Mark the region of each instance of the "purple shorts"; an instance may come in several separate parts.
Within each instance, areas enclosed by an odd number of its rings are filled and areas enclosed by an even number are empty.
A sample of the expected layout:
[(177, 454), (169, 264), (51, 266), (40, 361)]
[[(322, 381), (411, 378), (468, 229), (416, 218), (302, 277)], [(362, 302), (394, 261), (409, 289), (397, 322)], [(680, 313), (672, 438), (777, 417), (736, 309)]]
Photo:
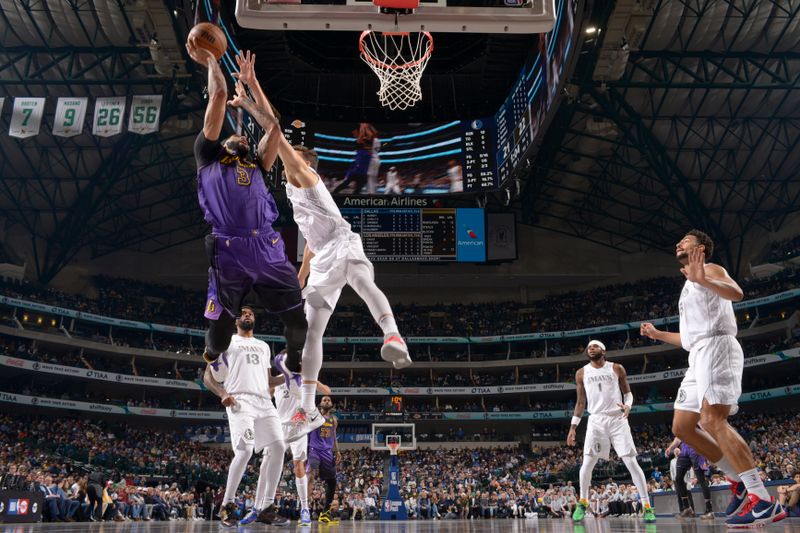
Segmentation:
[(319, 470), (319, 478), (323, 480), (336, 479), (336, 465), (332, 450), (322, 450), (311, 448), (308, 449), (308, 458), (305, 471), (310, 472), (315, 470)]
[(205, 237), (205, 245), (210, 264), (208, 290), (204, 317), (216, 321), (224, 310), (234, 317), (239, 316), (243, 299), (252, 291), (256, 293), (261, 305), (273, 313), (279, 313), (302, 305), (302, 297), (296, 270), (286, 256), (284, 245), (279, 233), (272, 230), (268, 233), (251, 236), (231, 236), (214, 233)]

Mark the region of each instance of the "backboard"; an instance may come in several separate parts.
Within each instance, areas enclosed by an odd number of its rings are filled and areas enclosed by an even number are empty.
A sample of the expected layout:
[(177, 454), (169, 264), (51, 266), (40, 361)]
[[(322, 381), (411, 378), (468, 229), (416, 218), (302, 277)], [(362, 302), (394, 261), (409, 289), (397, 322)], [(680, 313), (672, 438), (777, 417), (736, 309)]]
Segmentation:
[(370, 449), (375, 450), (390, 451), (390, 448), (386, 442), (399, 442), (399, 451), (405, 451), (415, 450), (417, 447), (416, 443), (415, 424), (411, 423), (372, 423), (372, 432), (370, 444)]
[(371, 0), (236, 0), (236, 17), (239, 25), (247, 29), (302, 31), (342, 31), (421, 32), (500, 33), (543, 33), (551, 30), (555, 21), (555, 0), (420, 0), (420, 6), (410, 14), (397, 16), (383, 13)]

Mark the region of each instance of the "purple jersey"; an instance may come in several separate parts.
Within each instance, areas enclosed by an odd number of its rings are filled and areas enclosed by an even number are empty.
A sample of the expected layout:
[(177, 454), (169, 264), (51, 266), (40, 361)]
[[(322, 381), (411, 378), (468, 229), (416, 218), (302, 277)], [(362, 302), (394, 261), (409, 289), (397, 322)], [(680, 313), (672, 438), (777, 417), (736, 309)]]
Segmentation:
[(195, 149), (198, 165), (198, 199), (206, 221), (214, 228), (215, 233), (244, 236), (272, 231), (272, 225), (279, 215), (274, 199), (264, 183), (263, 173), (256, 163), (228, 154), (218, 141), (207, 141), (202, 133), (198, 137)]
[(315, 450), (325, 452), (325, 451), (332, 452), (334, 448), (335, 438), (334, 421), (334, 417), (332, 416), (324, 416), (325, 420), (324, 424), (309, 434), (308, 447)]
[(691, 461), (692, 465), (697, 468), (704, 470), (709, 470), (709, 465), (708, 460), (687, 444), (682, 442), (680, 446), (680, 453), (681, 457), (688, 457)]

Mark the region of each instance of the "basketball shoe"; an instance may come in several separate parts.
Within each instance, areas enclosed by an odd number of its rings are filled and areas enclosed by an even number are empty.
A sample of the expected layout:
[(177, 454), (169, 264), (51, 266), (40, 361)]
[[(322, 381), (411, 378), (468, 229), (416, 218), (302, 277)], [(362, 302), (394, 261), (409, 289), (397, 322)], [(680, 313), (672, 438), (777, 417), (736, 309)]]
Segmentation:
[(762, 526), (771, 523), (780, 521), (787, 517), (787, 513), (777, 501), (771, 496), (769, 501), (763, 500), (754, 494), (747, 494), (748, 502), (739, 514), (729, 518), (725, 524), (730, 528), (746, 528)]
[(408, 349), (405, 342), (399, 334), (389, 334), (385, 336), (383, 345), (380, 354), (382, 359), (393, 364), (395, 369), (404, 369), (412, 364)]

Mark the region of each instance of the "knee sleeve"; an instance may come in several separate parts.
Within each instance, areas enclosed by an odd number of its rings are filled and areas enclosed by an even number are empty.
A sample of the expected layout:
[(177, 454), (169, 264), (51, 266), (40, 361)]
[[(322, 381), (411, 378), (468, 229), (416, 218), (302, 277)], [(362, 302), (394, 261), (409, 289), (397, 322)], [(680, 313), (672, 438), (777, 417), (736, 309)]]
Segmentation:
[(287, 365), (291, 371), (299, 371), (303, 348), (305, 341), (308, 328), (308, 324), (302, 307), (299, 306), (279, 314), (279, 316), (284, 325), (284, 335), (286, 339)]
[(223, 311), (218, 320), (209, 320), (209, 325), (205, 336), (207, 353), (212, 356), (217, 356), (228, 349), (231, 341), (232, 335), (236, 333), (235, 319), (228, 314), (227, 312)]

